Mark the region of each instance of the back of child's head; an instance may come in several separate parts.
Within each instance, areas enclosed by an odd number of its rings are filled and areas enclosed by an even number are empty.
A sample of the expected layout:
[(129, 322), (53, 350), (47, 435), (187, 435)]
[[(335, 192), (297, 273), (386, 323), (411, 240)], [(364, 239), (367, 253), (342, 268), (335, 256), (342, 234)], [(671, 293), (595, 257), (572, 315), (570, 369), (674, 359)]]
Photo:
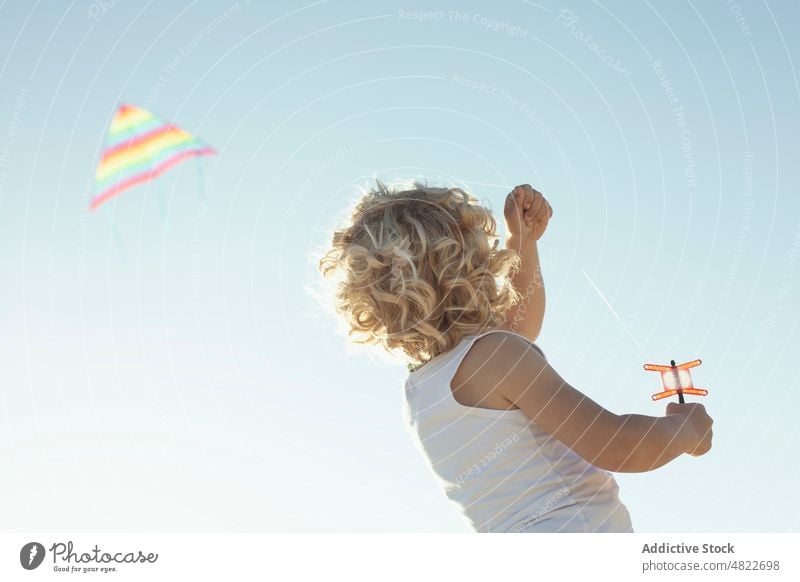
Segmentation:
[(416, 182), (408, 190), (393, 189), (379, 182), (376, 188), (364, 194), (355, 206), (346, 225), (334, 231), (331, 249), (326, 252), (319, 264), (322, 274), (336, 280), (334, 299), (335, 309), (345, 319), (350, 337), (357, 343), (380, 345), (390, 352), (402, 357), (412, 366), (418, 366), (453, 347), (464, 337), (497, 326), (505, 321), (505, 313), (519, 298), (508, 277), (520, 266), (517, 252), (498, 248), (495, 218), (474, 197), (461, 189), (432, 187)]

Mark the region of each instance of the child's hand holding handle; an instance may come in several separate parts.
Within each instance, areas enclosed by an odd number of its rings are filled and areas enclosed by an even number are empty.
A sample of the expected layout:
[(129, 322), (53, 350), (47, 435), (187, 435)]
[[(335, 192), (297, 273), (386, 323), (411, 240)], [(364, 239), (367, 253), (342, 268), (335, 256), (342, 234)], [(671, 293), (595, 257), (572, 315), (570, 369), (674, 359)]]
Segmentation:
[(687, 453), (694, 456), (701, 456), (710, 450), (712, 442), (712, 428), (713, 420), (707, 413), (704, 406), (698, 403), (691, 403), (681, 404), (672, 402), (667, 405), (666, 414), (679, 416), (678, 439), (685, 439)]

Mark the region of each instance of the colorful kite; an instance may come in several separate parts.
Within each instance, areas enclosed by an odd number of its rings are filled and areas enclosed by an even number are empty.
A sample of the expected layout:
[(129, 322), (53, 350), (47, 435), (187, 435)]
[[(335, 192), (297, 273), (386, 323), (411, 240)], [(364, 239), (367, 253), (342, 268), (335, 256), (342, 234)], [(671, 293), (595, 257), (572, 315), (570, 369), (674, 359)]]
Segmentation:
[(708, 391), (704, 389), (694, 387), (692, 381), (689, 369), (697, 366), (701, 364), (701, 360), (697, 359), (687, 363), (676, 365), (674, 360), (671, 361), (669, 366), (652, 364), (645, 364), (644, 369), (650, 371), (658, 371), (661, 375), (663, 391), (651, 396), (653, 400), (658, 400), (678, 394), (679, 399), (679, 403), (684, 404), (684, 394), (689, 394), (703, 396), (707, 395)]
[(96, 170), (95, 181), (95, 195), (89, 204), (92, 211), (102, 203), (123, 191), (138, 184), (155, 178), (176, 164), (192, 157), (216, 154), (215, 150), (175, 125), (163, 121), (148, 111), (129, 105), (122, 105), (112, 120), (107, 139), (107, 147)]

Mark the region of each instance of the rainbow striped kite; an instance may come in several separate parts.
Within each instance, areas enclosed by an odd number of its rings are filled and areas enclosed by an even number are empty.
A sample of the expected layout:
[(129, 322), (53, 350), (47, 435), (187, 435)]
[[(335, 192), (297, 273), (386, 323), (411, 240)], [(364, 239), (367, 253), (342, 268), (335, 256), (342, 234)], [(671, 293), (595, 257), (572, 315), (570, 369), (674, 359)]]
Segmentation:
[(155, 178), (176, 164), (192, 157), (216, 154), (215, 150), (175, 125), (163, 121), (148, 111), (129, 105), (121, 105), (112, 121), (107, 138), (107, 147), (96, 170), (94, 195), (90, 204), (91, 210), (123, 191), (138, 184)]

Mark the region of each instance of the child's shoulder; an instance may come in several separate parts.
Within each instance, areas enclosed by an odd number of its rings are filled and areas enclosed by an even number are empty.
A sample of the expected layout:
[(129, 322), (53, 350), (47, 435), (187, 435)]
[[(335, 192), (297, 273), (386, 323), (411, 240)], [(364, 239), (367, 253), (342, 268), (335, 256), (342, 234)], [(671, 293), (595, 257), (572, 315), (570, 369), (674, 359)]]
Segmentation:
[(546, 359), (544, 353), (540, 347), (531, 339), (505, 325), (501, 325), (486, 331), (478, 335), (469, 353), (485, 356), (487, 350), (492, 354), (507, 354), (518, 355), (522, 352), (527, 352), (532, 348), (537, 354)]
[(501, 327), (497, 327), (478, 335), (464, 355), (457, 372), (458, 376), (471, 379), (478, 383), (498, 381), (517, 365), (529, 358), (540, 360), (542, 364), (547, 361), (545, 354), (532, 340), (512, 330)]
[(452, 379), (451, 386), (454, 395), (459, 402), (466, 405), (494, 409), (506, 409), (516, 407), (499, 393), (503, 376), (521, 361), (532, 342), (522, 336), (511, 331), (500, 328), (495, 328), (478, 335), (472, 340), (472, 344), (464, 355)]
[(480, 368), (497, 361), (504, 360), (528, 349), (532, 344), (529, 339), (511, 330), (500, 327), (495, 327), (479, 334), (471, 340), (471, 345), (464, 355), (461, 367), (470, 368), (475, 368), (475, 373)]

